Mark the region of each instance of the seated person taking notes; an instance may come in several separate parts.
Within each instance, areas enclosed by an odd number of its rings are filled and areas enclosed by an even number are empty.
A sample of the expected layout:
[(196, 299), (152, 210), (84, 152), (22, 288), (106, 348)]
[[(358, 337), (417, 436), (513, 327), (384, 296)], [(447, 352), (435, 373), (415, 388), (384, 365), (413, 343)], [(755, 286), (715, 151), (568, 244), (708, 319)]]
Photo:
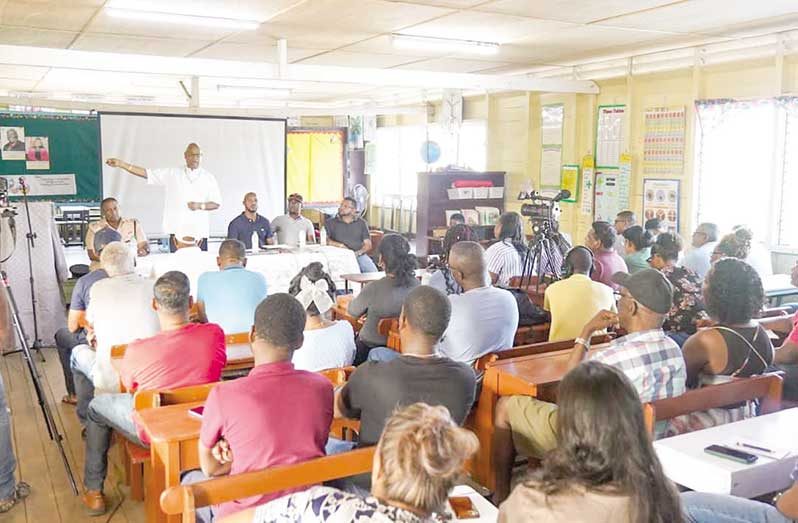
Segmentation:
[(299, 193), (294, 193), (288, 196), (288, 214), (275, 217), (272, 221), (272, 230), (277, 236), (279, 244), (294, 246), (299, 245), (299, 235), (303, 234), (309, 244), (315, 243), (315, 231), (312, 222), (301, 214), (303, 202), (303, 198)]
[(253, 192), (248, 192), (244, 197), (243, 203), (244, 207), (244, 211), (230, 222), (228, 226), (227, 238), (241, 241), (244, 245), (246, 249), (253, 249), (252, 240), (253, 233), (256, 233), (258, 237), (258, 243), (257, 248), (261, 248), (266, 245), (270, 245), (274, 243), (273, 235), (269, 220), (263, 216), (257, 213), (258, 207), (258, 202), (257, 195)]
[(219, 248), (217, 259), (219, 271), (203, 273), (198, 279), (197, 290), (197, 307), (200, 321), (216, 323), (228, 334), (244, 333), (249, 331), (256, 307), (267, 295), (267, 283), (263, 275), (245, 268), (247, 262), (244, 245), (240, 240), (229, 239), (222, 242)]
[(113, 430), (118, 431), (131, 441), (140, 445), (144, 443), (132, 419), (133, 405), (133, 393), (138, 390), (172, 389), (215, 382), (219, 380), (226, 361), (224, 334), (218, 326), (213, 324), (202, 325), (189, 323), (188, 315), (192, 302), (189, 292), (188, 278), (182, 273), (175, 271), (164, 274), (153, 286), (152, 307), (158, 316), (161, 332), (149, 338), (139, 339), (129, 344), (117, 367), (121, 381), (128, 392), (97, 395), (91, 402), (88, 411), (84, 476), (85, 493), (82, 498), (86, 510), (92, 515), (104, 514), (106, 510), (102, 492), (107, 470), (107, 456)]
[[(618, 313), (600, 311), (584, 328), (569, 356), (565, 369), (569, 370), (579, 365), (588, 355), (591, 336), (596, 332), (618, 324), (630, 334), (614, 340), (607, 346), (590, 355), (589, 359), (617, 367), (625, 374), (637, 391), (643, 403), (680, 395), (685, 392), (686, 370), (684, 358), (678, 345), (665, 334), (662, 327), (672, 302), (673, 286), (658, 270), (646, 269), (633, 274), (615, 273), (614, 280), (621, 288), (621, 298), (618, 303)], [(540, 457), (557, 446), (557, 406), (528, 396), (500, 397), (496, 410), (493, 449), (497, 475), (496, 498), (501, 502), (509, 493), (510, 475), (516, 449), (526, 456)], [(661, 434), (666, 427), (659, 426), (656, 433)]]
[[(202, 470), (189, 472), (181, 479), (184, 484), (194, 483), (210, 477), (239, 474), (280, 465), (292, 464), (324, 456), (333, 413), (333, 389), (328, 379), (317, 373), (295, 370), (291, 362), (293, 352), (302, 346), (306, 314), (302, 305), (289, 294), (279, 293), (268, 297), (257, 307), (250, 335), (255, 366), (248, 376), (218, 384), (210, 393), (204, 405), (199, 444), (199, 460)], [(205, 523), (275, 499), (294, 490), (223, 503), (219, 506), (197, 509), (197, 522)]]
[(99, 252), (94, 249), (94, 235), (102, 229), (109, 228), (119, 233), (121, 242), (130, 245), (132, 241), (138, 256), (145, 256), (150, 253), (147, 237), (138, 220), (134, 218), (125, 218), (120, 215), (117, 200), (113, 198), (106, 198), (101, 203), (101, 219), (89, 225), (85, 240), (88, 255), (91, 261), (91, 270), (96, 270), (99, 266)]
[(377, 267), (367, 253), (372, 247), (368, 225), (362, 218), (357, 215), (357, 204), (353, 198), (347, 197), (341, 201), (337, 217), (326, 220), (325, 226), (328, 238), (328, 244), (337, 247), (349, 249), (355, 253), (361, 272), (377, 272)]

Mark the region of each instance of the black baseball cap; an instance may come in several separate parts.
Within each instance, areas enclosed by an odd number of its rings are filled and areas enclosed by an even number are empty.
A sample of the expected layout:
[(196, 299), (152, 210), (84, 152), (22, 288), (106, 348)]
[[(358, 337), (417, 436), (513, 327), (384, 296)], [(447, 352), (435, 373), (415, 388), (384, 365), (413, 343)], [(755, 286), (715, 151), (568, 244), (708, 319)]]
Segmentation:
[(121, 241), (122, 238), (119, 232), (109, 227), (104, 227), (96, 232), (94, 238), (92, 247), (94, 251), (99, 254), (105, 246), (114, 241)]
[(632, 274), (617, 272), (612, 277), (612, 281), (627, 289), (634, 299), (647, 308), (659, 314), (666, 314), (670, 311), (673, 301), (673, 287), (669, 280), (659, 271), (655, 269), (643, 269)]

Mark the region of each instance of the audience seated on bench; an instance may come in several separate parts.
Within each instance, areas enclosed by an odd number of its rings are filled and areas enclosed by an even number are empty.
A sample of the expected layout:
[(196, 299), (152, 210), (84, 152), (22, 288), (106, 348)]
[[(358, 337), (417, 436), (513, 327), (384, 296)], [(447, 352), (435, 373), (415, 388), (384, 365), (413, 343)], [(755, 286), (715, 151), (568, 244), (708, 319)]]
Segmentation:
[(305, 308), (306, 318), (302, 347), (293, 353), (292, 362), (296, 369), (315, 371), (352, 365), (355, 357), (355, 335), (351, 324), (346, 320), (329, 321), (327, 313), (333, 307), (336, 287), (329, 274), (324, 271), (323, 265), (319, 262), (313, 262), (301, 270), (291, 281), (289, 291)]
[(434, 514), (443, 514), (447, 504), (448, 494), (460, 478), (465, 461), (476, 451), (478, 444), (476, 437), (470, 432), (457, 426), (447, 409), (442, 406), (433, 407), (423, 403), (414, 403), (397, 411), (387, 420), (374, 454), (372, 496), (359, 496), (328, 487), (318, 486), (286, 496), (236, 515), (229, 523), (265, 523), (275, 521), (308, 522), (339, 521), (401, 522), (418, 523), (432, 520)]

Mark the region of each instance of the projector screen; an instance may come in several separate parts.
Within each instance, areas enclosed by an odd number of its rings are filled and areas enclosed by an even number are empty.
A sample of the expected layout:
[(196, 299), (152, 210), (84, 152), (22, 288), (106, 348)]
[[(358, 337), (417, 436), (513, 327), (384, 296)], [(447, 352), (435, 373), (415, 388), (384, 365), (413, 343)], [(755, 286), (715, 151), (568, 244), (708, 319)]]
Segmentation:
[(222, 197), (220, 209), (210, 212), (210, 227), (212, 236), (226, 236), (228, 223), (244, 210), (242, 203), (244, 194), (251, 191), (257, 193), (259, 202), (258, 213), (270, 219), (285, 212), (285, 187), (286, 121), (282, 119), (266, 119), (201, 116), (166, 115), (99, 112), (101, 143), (103, 196), (117, 198), (122, 216), (138, 219), (148, 235), (160, 235), (175, 231), (164, 231), (162, 225), (165, 191), (163, 187), (148, 185), (147, 181), (118, 168), (111, 168), (104, 163), (107, 158), (114, 157), (143, 168), (181, 168), (185, 166), (184, 152), (188, 144), (194, 142), (200, 146), (202, 157), (199, 165), (213, 174), (217, 180)]

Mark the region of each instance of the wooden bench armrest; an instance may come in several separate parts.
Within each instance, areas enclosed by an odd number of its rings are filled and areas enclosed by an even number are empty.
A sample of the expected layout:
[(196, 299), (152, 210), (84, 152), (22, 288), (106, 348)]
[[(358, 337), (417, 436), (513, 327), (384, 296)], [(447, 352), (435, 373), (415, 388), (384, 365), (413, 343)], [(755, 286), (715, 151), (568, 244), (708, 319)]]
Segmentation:
[(249, 332), (243, 332), (237, 333), (229, 334), (225, 336), (225, 341), (226, 345), (238, 345), (249, 344)]
[(190, 485), (171, 487), (160, 495), (160, 507), (167, 515), (192, 514), (198, 508), (290, 489), (312, 485), (339, 478), (371, 472), (375, 446), (323, 457), (296, 464), (280, 466), (258, 471), (212, 479)]

